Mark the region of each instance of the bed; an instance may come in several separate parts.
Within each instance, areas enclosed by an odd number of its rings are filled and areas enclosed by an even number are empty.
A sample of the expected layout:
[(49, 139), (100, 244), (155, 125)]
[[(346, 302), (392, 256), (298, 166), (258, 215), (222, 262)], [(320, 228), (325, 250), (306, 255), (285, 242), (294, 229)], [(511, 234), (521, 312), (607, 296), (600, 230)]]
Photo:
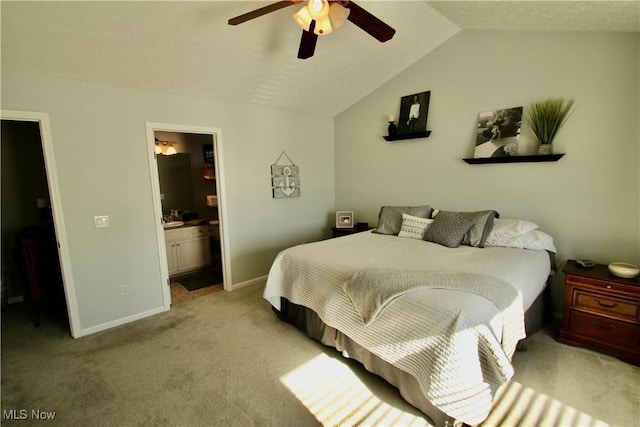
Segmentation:
[[(467, 214), (439, 212), (434, 220), (431, 208), (415, 214), (410, 208), (393, 210), (392, 221), (385, 217), (382, 207), (376, 230), (297, 246), (282, 251), (276, 258), (270, 270), (264, 294), (279, 317), (301, 329), (311, 337), (362, 363), (366, 369), (382, 377), (397, 388), (405, 400), (422, 411), (437, 425), (460, 423), (476, 426), (488, 416), (496, 390), (513, 376), (513, 369), (510, 363), (518, 343), (541, 327), (544, 311), (544, 289), (552, 268), (552, 241), (534, 245), (521, 237), (538, 227), (530, 222), (528, 227), (516, 226), (517, 232), (504, 242), (497, 228), (496, 212), (469, 226), (469, 221), (457, 221), (467, 230), (450, 245), (427, 233), (452, 217), (462, 218)], [(451, 234), (451, 224), (447, 224), (447, 234)]]

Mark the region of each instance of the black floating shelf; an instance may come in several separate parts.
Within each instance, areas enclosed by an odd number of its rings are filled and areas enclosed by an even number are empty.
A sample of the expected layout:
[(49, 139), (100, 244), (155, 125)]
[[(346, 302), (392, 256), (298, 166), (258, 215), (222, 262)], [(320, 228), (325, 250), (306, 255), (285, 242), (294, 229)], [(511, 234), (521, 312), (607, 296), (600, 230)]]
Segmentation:
[(484, 158), (465, 158), (463, 159), (466, 163), (471, 164), (479, 164), (502, 163), (532, 162), (554, 162), (558, 160), (566, 154), (563, 153), (561, 154), (535, 155), (515, 156), (496, 157)]
[(428, 131), (424, 131), (407, 134), (400, 134), (393, 136), (384, 136), (384, 140), (388, 141), (404, 140), (408, 139), (425, 138), (430, 136), (431, 132), (429, 129)]

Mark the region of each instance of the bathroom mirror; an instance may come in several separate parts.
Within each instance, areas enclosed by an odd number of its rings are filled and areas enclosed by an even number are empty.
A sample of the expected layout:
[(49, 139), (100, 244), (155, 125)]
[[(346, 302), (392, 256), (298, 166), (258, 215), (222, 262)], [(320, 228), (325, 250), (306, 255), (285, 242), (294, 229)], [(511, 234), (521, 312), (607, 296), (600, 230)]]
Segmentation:
[(180, 153), (168, 156), (162, 155), (157, 156), (158, 171), (163, 215), (169, 215), (172, 209), (177, 209), (187, 211), (194, 211), (194, 192), (192, 171), (191, 164), (191, 157), (189, 153)]

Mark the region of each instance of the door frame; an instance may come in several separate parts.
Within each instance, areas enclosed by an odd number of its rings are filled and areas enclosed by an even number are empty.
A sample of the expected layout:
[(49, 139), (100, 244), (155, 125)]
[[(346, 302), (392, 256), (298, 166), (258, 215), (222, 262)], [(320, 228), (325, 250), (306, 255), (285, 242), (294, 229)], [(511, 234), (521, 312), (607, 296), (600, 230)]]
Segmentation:
[(47, 179), (55, 233), (57, 241), (58, 255), (61, 270), (71, 336), (75, 338), (82, 336), (80, 325), (77, 301), (67, 242), (66, 232), (55, 159), (49, 117), (47, 113), (10, 110), (0, 110), (0, 119), (4, 120), (33, 122), (38, 123)]
[(151, 185), (158, 245), (158, 256), (160, 264), (163, 293), (164, 308), (169, 309), (171, 302), (170, 285), (164, 235), (164, 229), (162, 225), (162, 206), (160, 193), (159, 176), (155, 150), (155, 131), (166, 132), (200, 134), (211, 135), (213, 140), (214, 154), (214, 162), (216, 174), (216, 190), (218, 197), (218, 207), (222, 264), (222, 270), (224, 289), (228, 291), (232, 290), (231, 266), (227, 240), (228, 234), (225, 190), (224, 179), (224, 167), (221, 129), (212, 127), (196, 126), (150, 122), (146, 122), (146, 129), (148, 150), (149, 166), (151, 177)]

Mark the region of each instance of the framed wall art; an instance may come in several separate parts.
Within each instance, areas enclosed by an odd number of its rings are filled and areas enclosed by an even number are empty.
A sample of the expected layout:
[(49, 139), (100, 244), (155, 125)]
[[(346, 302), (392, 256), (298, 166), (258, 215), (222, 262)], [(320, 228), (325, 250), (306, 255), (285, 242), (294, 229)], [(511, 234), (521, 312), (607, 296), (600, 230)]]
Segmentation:
[(354, 220), (353, 211), (336, 211), (336, 228), (354, 228)]
[[(284, 150), (282, 152), (275, 163), (271, 165), (271, 179), (272, 197), (278, 199), (300, 197), (300, 181), (299, 166), (294, 164)], [(281, 160), (282, 156), (286, 157), (290, 164), (281, 165), (277, 163)]]
[(517, 107), (484, 112), (479, 113), (477, 124), (477, 133), (474, 154), (474, 158), (506, 157), (518, 155), (518, 144), (522, 120), (523, 107)]
[(405, 96), (401, 98), (400, 112), (398, 120), (398, 135), (407, 135), (420, 132), (425, 132), (427, 127), (427, 123), (430, 95), (430, 91), (427, 91)]

